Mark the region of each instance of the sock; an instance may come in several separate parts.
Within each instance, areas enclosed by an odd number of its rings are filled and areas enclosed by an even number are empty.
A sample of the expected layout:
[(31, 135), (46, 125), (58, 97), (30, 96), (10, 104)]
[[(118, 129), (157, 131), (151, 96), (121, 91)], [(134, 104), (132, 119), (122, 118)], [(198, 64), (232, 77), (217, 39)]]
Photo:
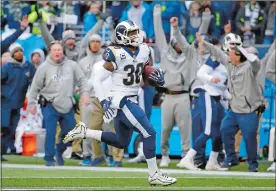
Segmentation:
[(155, 174), (158, 169), (156, 159), (156, 157), (154, 157), (150, 159), (146, 159), (147, 165), (148, 165), (149, 175), (152, 176)]
[(102, 131), (98, 130), (95, 130), (87, 129), (86, 133), (86, 137), (89, 138), (95, 139), (96, 140), (101, 141)]
[(191, 148), (188, 152), (186, 156), (189, 158), (192, 158), (192, 160), (195, 156), (197, 152), (197, 151)]
[(220, 153), (213, 151), (212, 151), (209, 158), (209, 161), (215, 163), (217, 161), (218, 155)]

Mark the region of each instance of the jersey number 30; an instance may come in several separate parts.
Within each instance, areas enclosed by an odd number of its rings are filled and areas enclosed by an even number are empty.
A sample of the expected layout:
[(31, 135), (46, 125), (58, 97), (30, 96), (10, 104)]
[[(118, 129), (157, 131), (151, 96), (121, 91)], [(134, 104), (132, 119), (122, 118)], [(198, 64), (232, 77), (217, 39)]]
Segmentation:
[(124, 85), (129, 86), (134, 84), (135, 82), (136, 84), (140, 83), (140, 78), (143, 68), (143, 63), (140, 63), (136, 65), (136, 69), (134, 65), (127, 65), (124, 67), (124, 71), (128, 72), (127, 73), (127, 78), (123, 79), (123, 81)]

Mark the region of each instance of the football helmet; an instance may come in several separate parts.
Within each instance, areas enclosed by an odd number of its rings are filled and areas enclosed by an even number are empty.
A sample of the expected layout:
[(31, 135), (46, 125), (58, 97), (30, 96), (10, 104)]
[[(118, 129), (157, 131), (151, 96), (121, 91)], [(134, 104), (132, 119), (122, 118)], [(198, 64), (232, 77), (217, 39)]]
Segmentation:
[(223, 40), (223, 46), (222, 46), (224, 51), (227, 52), (229, 52), (230, 49), (235, 47), (238, 46), (242, 46), (242, 41), (240, 36), (236, 34), (232, 33), (230, 33), (226, 35)]
[(124, 45), (128, 45), (136, 47), (140, 45), (142, 43), (142, 39), (140, 37), (140, 30), (138, 26), (133, 22), (129, 20), (125, 20), (127, 21), (123, 21), (118, 24), (115, 29), (115, 40), (117, 44)]

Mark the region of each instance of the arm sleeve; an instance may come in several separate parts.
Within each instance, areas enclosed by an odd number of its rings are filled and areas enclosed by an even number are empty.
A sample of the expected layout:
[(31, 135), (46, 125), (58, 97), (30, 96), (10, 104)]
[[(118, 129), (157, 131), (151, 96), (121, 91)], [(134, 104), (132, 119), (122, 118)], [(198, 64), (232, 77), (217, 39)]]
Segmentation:
[(175, 35), (176, 39), (180, 46), (183, 51), (187, 51), (192, 48), (194, 47), (188, 43), (186, 39), (181, 33), (178, 27), (175, 27), (173, 33), (174, 31), (174, 37)]
[(167, 43), (165, 34), (162, 26), (161, 9), (162, 8), (157, 8), (155, 5), (154, 10), (154, 14), (153, 12), (154, 18), (154, 28), (155, 36), (155, 40), (157, 47), (159, 50), (160, 51), (168, 48), (168, 44)]
[(197, 73), (197, 77), (202, 81), (205, 82), (203, 81), (207, 82), (205, 81), (210, 82), (212, 80), (212, 76), (210, 74), (212, 71), (213, 70), (212, 67), (209, 66), (205, 64), (203, 64), (200, 69), (199, 69)]
[(262, 65), (266, 66), (269, 58), (271, 54), (272, 54), (275, 49), (276, 45), (276, 40), (274, 40), (274, 41), (271, 45), (268, 51), (262, 59), (261, 58)]
[(19, 29), (11, 35), (5, 39), (6, 40), (1, 41), (1, 54), (2, 54), (7, 51), (8, 51), (9, 46), (17, 40), (20, 35), (25, 31), (21, 29)]
[(40, 66), (36, 72), (34, 76), (34, 78), (31, 85), (30, 91), (28, 97), (28, 105), (31, 106), (35, 105), (37, 100), (37, 97), (42, 88), (43, 88), (45, 79), (45, 75), (44, 68)]
[(46, 48), (49, 52), (48, 47), (50, 46), (51, 42), (55, 40), (54, 38), (50, 33), (45, 23), (41, 20), (39, 20), (39, 25), (41, 30), (41, 34), (44, 40), (46, 47)]
[(98, 20), (96, 24), (88, 31), (83, 39), (82, 39), (80, 44), (82, 48), (86, 48), (87, 46), (89, 37), (94, 34), (98, 34), (100, 30), (104, 23), (104, 21), (102, 20)]
[(275, 63), (275, 52), (276, 54), (275, 49), (271, 55), (270, 55), (267, 66), (265, 72), (266, 78), (267, 78), (272, 82), (275, 84), (276, 84), (276, 71), (275, 66), (276, 68)]
[(228, 55), (221, 50), (217, 47), (213, 45), (212, 44), (205, 41), (204, 42), (205, 48), (209, 51), (211, 55), (215, 57), (217, 61), (218, 61), (225, 65), (229, 64), (229, 60)]
[(3, 84), (3, 80), (5, 80), (8, 76), (8, 65), (6, 64), (4, 65), (2, 65), (1, 68), (1, 81)]
[(116, 60), (115, 56), (113, 52), (110, 48), (106, 48), (104, 51), (103, 55), (103, 59), (107, 62), (111, 62), (113, 64), (115, 71), (118, 67), (116, 61)]
[(256, 61), (250, 62), (252, 67), (253, 74), (256, 76), (259, 70), (260, 70), (261, 64), (259, 59), (254, 60)]
[(105, 99), (106, 99), (106, 96), (104, 91), (102, 87), (103, 87), (103, 81), (107, 79), (107, 78), (113, 73), (107, 70), (102, 66), (103, 67), (100, 67), (97, 73), (96, 75), (95, 73), (94, 80), (93, 84), (94, 88), (94, 89), (100, 102)]
[(209, 27), (212, 16), (211, 17), (211, 12), (203, 12), (202, 17), (202, 21), (199, 29), (199, 33), (202, 34), (207, 34), (208, 32)]
[(76, 63), (74, 65), (75, 67), (74, 68), (76, 83), (77, 86), (80, 87), (80, 91), (82, 96), (87, 96), (89, 95), (89, 91), (88, 82), (82, 70), (78, 64)]

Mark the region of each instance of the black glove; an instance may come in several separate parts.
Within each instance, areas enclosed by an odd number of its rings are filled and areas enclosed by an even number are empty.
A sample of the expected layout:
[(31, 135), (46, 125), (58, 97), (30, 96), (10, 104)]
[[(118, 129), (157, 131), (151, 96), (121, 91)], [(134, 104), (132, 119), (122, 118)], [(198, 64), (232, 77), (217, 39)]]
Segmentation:
[(105, 21), (108, 17), (112, 15), (111, 10), (109, 9), (107, 9), (106, 12), (102, 13), (101, 11), (99, 14), (100, 19), (104, 20)]
[(79, 102), (78, 100), (73, 106), (74, 110), (76, 114), (80, 115), (80, 111)]

